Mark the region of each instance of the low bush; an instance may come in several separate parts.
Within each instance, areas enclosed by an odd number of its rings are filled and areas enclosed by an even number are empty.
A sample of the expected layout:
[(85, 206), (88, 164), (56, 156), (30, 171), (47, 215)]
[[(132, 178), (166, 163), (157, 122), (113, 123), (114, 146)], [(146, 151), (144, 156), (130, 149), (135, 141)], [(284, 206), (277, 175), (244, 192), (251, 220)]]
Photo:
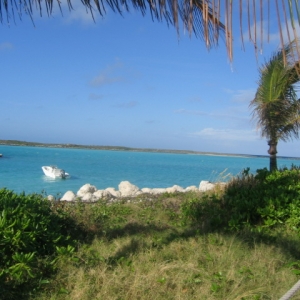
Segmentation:
[(23, 295), (23, 300), (26, 293), (44, 282), (43, 278), (52, 273), (56, 255), (65, 248), (70, 250), (71, 245), (70, 235), (67, 234), (68, 229), (64, 220), (64, 216), (52, 212), (51, 206), (52, 204), (41, 195), (36, 194), (28, 195), (15, 193), (6, 189), (0, 189), (0, 196), (0, 287), (2, 299), (20, 299), (17, 295)]
[(239, 230), (245, 228), (259, 231), (279, 225), (284, 225), (293, 230), (300, 231), (300, 169), (293, 167), (289, 169), (282, 169), (274, 172), (270, 172), (266, 169), (257, 170), (257, 174), (251, 174), (248, 169), (244, 170), (241, 175), (234, 178), (228, 183), (222, 194), (209, 193), (187, 201), (182, 205), (182, 212), (185, 220), (205, 228)]

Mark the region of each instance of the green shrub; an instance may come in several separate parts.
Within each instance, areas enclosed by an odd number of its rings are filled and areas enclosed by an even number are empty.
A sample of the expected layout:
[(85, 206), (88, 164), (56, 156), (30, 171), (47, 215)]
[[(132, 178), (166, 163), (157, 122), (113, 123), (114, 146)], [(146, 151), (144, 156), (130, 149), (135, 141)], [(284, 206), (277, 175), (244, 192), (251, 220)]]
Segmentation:
[[(265, 228), (269, 228), (275, 225), (286, 224), (291, 224), (297, 215), (300, 216), (300, 208), (297, 212), (295, 207), (299, 207), (300, 195), (300, 171), (296, 169), (292, 168), (290, 170), (286, 169), (270, 172), (265, 169), (257, 171), (257, 175), (244, 175), (232, 181), (228, 186), (224, 195), (224, 200), (227, 209), (230, 216), (229, 225), (238, 225), (237, 228), (246, 227), (255, 227), (259, 229)], [(300, 227), (292, 226), (299, 231)]]
[(0, 297), (6, 295), (6, 299), (13, 298), (16, 291), (29, 286), (35, 282), (41, 282), (43, 277), (51, 272), (53, 267), (53, 261), (57, 251), (61, 247), (68, 247), (70, 237), (64, 234), (66, 230), (62, 217), (52, 212), (51, 207), (51, 202), (36, 194), (28, 195), (15, 193), (6, 189), (0, 189), (0, 196), (0, 289), (2, 294)]
[(222, 202), (218, 196), (214, 194), (205, 194), (197, 197), (193, 197), (183, 202), (181, 206), (181, 212), (183, 216), (183, 223), (191, 223), (199, 227), (203, 230), (211, 230), (216, 229), (222, 227), (225, 223), (225, 221), (222, 209)]
[(206, 194), (194, 199), (185, 202), (182, 206), (182, 210), (184, 217), (194, 223), (195, 225), (203, 227), (203, 223), (209, 224), (211, 228), (218, 229), (224, 229), (239, 230), (245, 228), (249, 228), (252, 230), (261, 230), (279, 225), (284, 225), (294, 230), (300, 231), (300, 169), (292, 166), (289, 170), (285, 168), (274, 172), (270, 172), (266, 169), (257, 170), (257, 174), (251, 174), (248, 169), (244, 170), (241, 175), (234, 178), (229, 182), (224, 190), (223, 194)]

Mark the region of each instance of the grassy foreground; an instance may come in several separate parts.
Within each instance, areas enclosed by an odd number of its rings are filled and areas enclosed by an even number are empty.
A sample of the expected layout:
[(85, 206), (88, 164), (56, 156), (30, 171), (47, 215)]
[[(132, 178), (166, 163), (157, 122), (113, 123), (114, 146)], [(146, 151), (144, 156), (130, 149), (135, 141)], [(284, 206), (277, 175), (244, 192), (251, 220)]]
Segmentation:
[[(123, 199), (122, 203), (106, 205), (105, 201), (96, 203), (77, 203), (50, 202), (41, 195), (18, 195), (5, 189), (0, 190), (0, 254), (3, 259), (0, 263), (0, 299), (76, 300), (109, 299), (123, 300), (132, 299), (244, 299), (278, 299), (290, 289), (300, 278), (300, 171), (294, 168), (273, 173), (260, 169), (255, 176), (245, 171), (226, 186), (206, 193), (166, 194), (159, 196), (144, 195), (134, 199)], [(300, 299), (299, 291), (292, 299)]]

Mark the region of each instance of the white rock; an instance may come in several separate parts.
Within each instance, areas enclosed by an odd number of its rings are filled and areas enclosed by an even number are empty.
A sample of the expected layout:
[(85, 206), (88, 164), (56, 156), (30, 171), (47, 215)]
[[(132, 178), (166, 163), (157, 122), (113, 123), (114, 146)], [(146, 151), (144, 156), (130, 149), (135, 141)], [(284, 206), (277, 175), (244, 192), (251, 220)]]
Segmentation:
[(54, 201), (55, 199), (56, 198), (52, 195), (48, 195), (47, 198), (49, 201)]
[(72, 191), (67, 191), (60, 200), (63, 201), (74, 201), (76, 200), (76, 196), (74, 192)]
[(184, 189), (181, 187), (177, 185), (175, 185), (172, 187), (166, 188), (166, 192), (171, 193), (180, 192), (184, 192)]
[(79, 197), (85, 197), (83, 196), (87, 193), (93, 193), (97, 190), (96, 187), (90, 184), (86, 184), (84, 185), (78, 190), (77, 195)]
[(152, 189), (148, 188), (143, 188), (141, 189), (142, 193), (147, 193), (152, 194)]
[(108, 187), (110, 188), (106, 188), (105, 191), (108, 191), (112, 196), (116, 197), (120, 197), (121, 195), (121, 193), (114, 188), (112, 187)]
[(132, 184), (128, 181), (122, 181), (119, 185), (119, 190), (120, 192), (122, 197), (131, 196), (136, 195), (136, 194), (139, 190), (140, 189), (136, 186)]
[(190, 186), (185, 189), (186, 192), (193, 191), (200, 191), (198, 190), (200, 189), (195, 186)]
[(93, 193), (89, 192), (88, 192), (86, 193), (85, 193), (81, 199), (83, 201), (90, 202), (94, 201), (93, 197)]
[(212, 190), (215, 186), (216, 185), (208, 181), (201, 181), (199, 187), (199, 191), (205, 191)]
[(112, 196), (110, 192), (106, 190), (97, 190), (97, 191), (93, 193), (93, 198), (98, 200), (104, 198), (111, 196)]

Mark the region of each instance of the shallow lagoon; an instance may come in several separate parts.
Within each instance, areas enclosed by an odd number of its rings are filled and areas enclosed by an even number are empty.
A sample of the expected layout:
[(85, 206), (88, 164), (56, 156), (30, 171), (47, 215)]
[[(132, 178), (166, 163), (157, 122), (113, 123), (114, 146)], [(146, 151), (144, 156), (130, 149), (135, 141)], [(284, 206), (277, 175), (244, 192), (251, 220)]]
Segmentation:
[[(5, 187), (16, 192), (35, 193), (46, 192), (46, 194), (61, 195), (70, 190), (77, 192), (82, 185), (89, 183), (100, 189), (111, 187), (118, 189), (118, 184), (126, 179), (140, 188), (147, 187), (151, 188), (158, 187), (166, 188), (176, 184), (183, 187), (194, 185), (198, 186), (201, 180), (219, 181), (229, 179), (230, 175), (236, 175), (248, 166), (252, 172), (264, 167), (269, 168), (269, 159), (265, 157), (243, 157), (184, 154), (155, 153), (151, 152), (115, 151), (34, 147), (12, 146), (0, 146), (0, 152), (3, 156), (0, 160), (0, 188)], [(52, 179), (44, 176), (41, 165), (56, 165), (71, 174), (69, 179)], [(279, 167), (295, 165), (300, 165), (300, 160), (279, 158), (278, 163)]]

